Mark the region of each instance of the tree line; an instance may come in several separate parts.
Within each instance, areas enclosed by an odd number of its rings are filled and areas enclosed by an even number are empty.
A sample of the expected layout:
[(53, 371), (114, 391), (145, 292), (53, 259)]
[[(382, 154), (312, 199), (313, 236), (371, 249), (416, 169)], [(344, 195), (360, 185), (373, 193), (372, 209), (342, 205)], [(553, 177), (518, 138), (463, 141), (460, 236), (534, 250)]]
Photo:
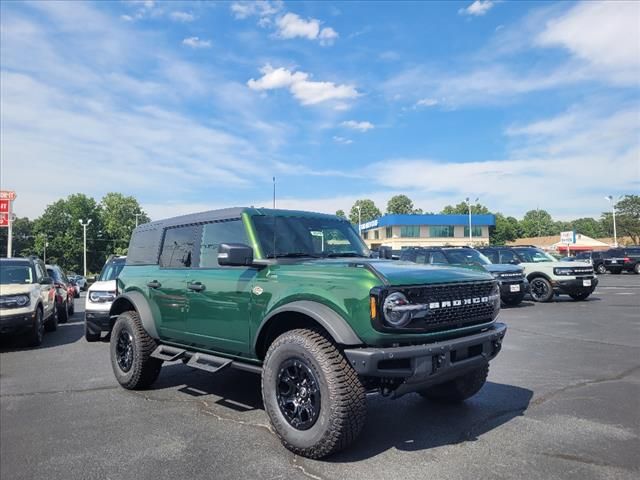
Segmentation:
[[(494, 214), (496, 223), (494, 227), (490, 228), (490, 243), (499, 245), (521, 238), (557, 235), (561, 232), (573, 230), (581, 234), (594, 238), (613, 237), (613, 221), (611, 211), (603, 212), (599, 219), (586, 217), (568, 221), (554, 220), (548, 212), (542, 209), (536, 209), (526, 212), (522, 219), (504, 215), (499, 212), (491, 211), (484, 205), (477, 203), (471, 206), (472, 214)], [(615, 204), (617, 232), (618, 238), (626, 236), (632, 239), (633, 244), (640, 244), (640, 195), (625, 195)], [(347, 216), (343, 210), (337, 210), (336, 215), (347, 218), (354, 224), (367, 222), (382, 216), (382, 212), (371, 199), (362, 199), (355, 202)], [(388, 201), (385, 214), (411, 214), (430, 213), (414, 207), (413, 201), (407, 195), (396, 195)], [(464, 201), (456, 205), (447, 205), (438, 213), (445, 214), (468, 214), (468, 205)]]
[[(99, 272), (109, 254), (126, 254), (131, 234), (136, 225), (136, 213), (139, 224), (149, 222), (149, 218), (134, 197), (112, 192), (107, 194), (99, 201), (82, 193), (74, 194), (48, 205), (41, 216), (33, 220), (26, 217), (16, 218), (13, 224), (13, 256), (23, 256), (36, 255), (50, 263), (59, 264), (64, 270), (83, 273), (83, 229), (80, 220), (86, 223), (91, 220), (87, 230), (87, 271), (92, 272)], [(7, 253), (7, 229), (3, 227), (0, 231), (0, 256), (4, 257)]]

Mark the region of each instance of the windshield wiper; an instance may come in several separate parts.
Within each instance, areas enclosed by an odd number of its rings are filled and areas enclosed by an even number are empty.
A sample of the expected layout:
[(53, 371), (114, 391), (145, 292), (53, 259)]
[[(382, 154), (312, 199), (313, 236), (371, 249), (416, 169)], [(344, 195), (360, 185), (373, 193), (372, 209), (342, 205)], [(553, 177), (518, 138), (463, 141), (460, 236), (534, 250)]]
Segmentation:
[(356, 252), (330, 252), (323, 255), (327, 258), (344, 257), (361, 257), (366, 258), (365, 256)]
[(313, 253), (303, 252), (289, 252), (285, 253), (271, 254), (267, 255), (267, 258), (300, 258), (304, 257), (317, 258), (322, 258), (318, 255), (312, 254)]

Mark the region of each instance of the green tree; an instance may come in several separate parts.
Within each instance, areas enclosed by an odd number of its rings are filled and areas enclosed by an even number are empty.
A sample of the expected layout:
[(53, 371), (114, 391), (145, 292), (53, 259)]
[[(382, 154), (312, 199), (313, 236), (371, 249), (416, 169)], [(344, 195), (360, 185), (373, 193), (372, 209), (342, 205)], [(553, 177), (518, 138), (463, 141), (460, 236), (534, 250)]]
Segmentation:
[(577, 233), (582, 234), (588, 236), (592, 238), (598, 238), (606, 236), (606, 231), (603, 227), (602, 223), (597, 220), (593, 218), (585, 217), (586, 218), (581, 218), (568, 222), (570, 227), (570, 228), (566, 230), (573, 230)]
[(520, 223), (522, 231), (521, 233), (523, 237), (533, 237), (555, 235), (560, 231), (550, 215), (547, 211), (539, 209), (527, 211)]
[(335, 214), (339, 217), (342, 218), (346, 219), (346, 215), (345, 212), (341, 209), (339, 210), (337, 210)]
[(103, 197), (100, 203), (100, 213), (102, 228), (97, 240), (105, 243), (104, 247), (107, 253), (121, 254), (125, 254), (127, 250), (131, 234), (136, 224), (136, 214), (138, 214), (138, 224), (146, 223), (150, 221), (149, 217), (144, 212), (135, 198), (131, 196), (125, 196), (120, 193), (110, 192)]
[(387, 204), (387, 214), (411, 214), (415, 212), (413, 203), (411, 199), (405, 195), (402, 194), (391, 197)]
[(507, 242), (515, 240), (520, 237), (521, 232), (519, 223), (517, 219), (511, 216), (507, 217), (500, 213), (495, 213), (495, 220), (496, 222), (495, 227), (490, 228), (490, 244), (503, 245)]
[[(468, 206), (466, 202), (461, 202), (454, 206), (450, 205), (445, 206), (442, 210), (440, 214), (468, 214), (469, 210)], [(472, 214), (487, 214), (491, 213), (487, 207), (481, 204), (477, 203), (471, 206), (471, 210)]]
[(360, 219), (361, 223), (365, 223), (374, 219), (378, 218), (382, 215), (380, 210), (378, 209), (373, 201), (369, 199), (360, 199), (355, 202), (350, 211), (349, 220), (353, 223), (357, 225), (359, 217), (358, 205), (360, 208)]
[(633, 244), (637, 245), (640, 244), (640, 196), (636, 195), (625, 195), (622, 199), (617, 202), (615, 206), (616, 212), (616, 228), (618, 237), (629, 236), (632, 240)]
[(97, 241), (97, 233), (102, 231), (102, 225), (99, 206), (94, 199), (83, 194), (74, 194), (65, 199), (61, 199), (47, 206), (44, 213), (34, 221), (33, 234), (35, 238), (35, 248), (40, 256), (44, 249), (44, 241), (48, 242), (47, 251), (47, 263), (58, 263), (63, 269), (82, 273), (83, 263), (83, 229), (79, 222), (92, 220), (87, 229), (87, 267), (89, 271), (96, 272), (102, 267), (105, 257), (105, 245)]
[[(37, 253), (34, 250), (33, 223), (26, 217), (14, 219), (12, 230), (12, 255), (16, 257), (21, 256), (26, 256)], [(0, 228), (0, 257), (6, 257), (7, 253), (8, 228)]]

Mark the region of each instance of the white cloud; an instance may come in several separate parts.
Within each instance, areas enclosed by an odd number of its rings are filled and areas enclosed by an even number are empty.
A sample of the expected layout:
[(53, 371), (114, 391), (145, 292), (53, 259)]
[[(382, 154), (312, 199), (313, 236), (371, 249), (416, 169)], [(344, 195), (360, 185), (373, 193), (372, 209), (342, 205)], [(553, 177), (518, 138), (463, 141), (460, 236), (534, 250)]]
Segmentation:
[(362, 131), (360, 132), (365, 132), (374, 128), (374, 126), (371, 122), (367, 121), (362, 121), (360, 122), (352, 120), (348, 120), (341, 123), (342, 126), (355, 130)]
[(250, 79), (246, 84), (253, 90), (269, 90), (283, 88), (288, 88), (292, 95), (303, 105), (313, 105), (329, 101), (334, 101), (347, 100), (355, 98), (360, 95), (353, 85), (342, 85), (331, 82), (319, 82), (309, 80), (310, 75), (303, 72), (294, 72), (282, 67), (275, 69), (267, 63), (260, 71), (264, 75), (258, 79)]
[(192, 22), (195, 18), (196, 17), (192, 14), (187, 12), (178, 11), (174, 11), (169, 14), (170, 18), (175, 21), (187, 23), (188, 22)]
[(334, 141), (334, 142), (345, 145), (352, 144), (353, 142), (352, 140), (341, 136), (334, 136), (332, 137)]
[(321, 45), (331, 45), (339, 36), (337, 32), (333, 28), (329, 27), (324, 27), (326, 28), (322, 28), (318, 36)]
[(279, 13), (283, 7), (282, 1), (273, 1), (259, 0), (257, 1), (243, 1), (233, 2), (230, 7), (236, 19), (245, 19), (252, 16), (257, 16), (261, 18), (267, 18)]
[(207, 48), (211, 47), (211, 41), (207, 40), (200, 39), (199, 37), (195, 36), (187, 38), (185, 38), (182, 42), (183, 44), (192, 48)]
[(466, 8), (462, 8), (457, 12), (461, 15), (483, 16), (494, 6), (495, 2), (491, 0), (476, 0)]
[(640, 2), (585, 2), (577, 5), (560, 17), (551, 19), (547, 22), (544, 29), (535, 39), (537, 45), (545, 47), (561, 47), (567, 50), (575, 57), (585, 62), (594, 71), (604, 75), (614, 82), (632, 85), (640, 85)]
[(433, 98), (426, 97), (419, 100), (415, 103), (414, 107), (430, 107), (438, 105), (439, 101)]
[(327, 27), (321, 29), (319, 20), (312, 18), (306, 20), (294, 13), (289, 12), (282, 16), (276, 20), (277, 31), (276, 34), (281, 38), (288, 39), (299, 38), (305, 38), (311, 40), (319, 40), (322, 45), (330, 45), (338, 37), (338, 33), (334, 29)]

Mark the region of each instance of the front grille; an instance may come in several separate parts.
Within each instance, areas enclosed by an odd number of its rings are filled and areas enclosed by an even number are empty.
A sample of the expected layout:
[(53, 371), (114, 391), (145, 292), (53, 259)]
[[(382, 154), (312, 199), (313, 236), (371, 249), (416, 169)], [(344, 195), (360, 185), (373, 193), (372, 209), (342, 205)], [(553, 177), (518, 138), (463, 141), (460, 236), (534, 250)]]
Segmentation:
[(593, 275), (594, 271), (592, 267), (574, 267), (573, 270), (573, 274), (577, 276), (578, 275)]
[(516, 272), (512, 273), (503, 273), (499, 274), (499, 278), (502, 280), (517, 281), (523, 280), (524, 278), (524, 274), (519, 272)]
[(413, 319), (405, 329), (425, 331), (436, 331), (456, 328), (489, 322), (493, 320), (495, 315), (495, 301), (492, 301), (492, 295), (498, 294), (495, 290), (496, 283), (492, 281), (482, 281), (451, 284), (444, 284), (414, 287), (407, 287), (399, 289), (412, 304), (429, 304), (429, 309), (423, 312), (420, 316)]

